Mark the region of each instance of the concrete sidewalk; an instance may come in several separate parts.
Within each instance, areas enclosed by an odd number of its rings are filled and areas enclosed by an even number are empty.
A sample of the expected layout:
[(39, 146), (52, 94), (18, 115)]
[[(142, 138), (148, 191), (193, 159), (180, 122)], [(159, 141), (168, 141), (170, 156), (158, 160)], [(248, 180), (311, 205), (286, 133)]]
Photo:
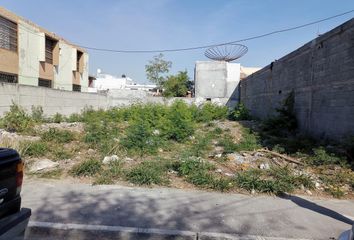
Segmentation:
[(198, 233), (199, 236), (210, 233), (239, 234), (236, 236), (256, 236), (284, 238), (327, 239), (338, 236), (343, 231), (349, 229), (354, 213), (354, 202), (347, 200), (324, 200), (293, 196), (285, 198), (280, 198), (268, 196), (249, 196), (238, 194), (228, 194), (160, 188), (158, 189), (133, 188), (118, 186), (93, 186), (82, 184), (72, 184), (59, 181), (41, 180), (43, 181), (26, 180), (23, 189), (23, 207), (31, 208), (33, 214), (31, 218), (33, 226), (40, 224), (59, 223), (59, 229), (74, 226), (79, 229), (89, 225), (94, 228), (110, 227), (118, 229), (140, 229), (162, 231), (182, 231), (189, 234)]

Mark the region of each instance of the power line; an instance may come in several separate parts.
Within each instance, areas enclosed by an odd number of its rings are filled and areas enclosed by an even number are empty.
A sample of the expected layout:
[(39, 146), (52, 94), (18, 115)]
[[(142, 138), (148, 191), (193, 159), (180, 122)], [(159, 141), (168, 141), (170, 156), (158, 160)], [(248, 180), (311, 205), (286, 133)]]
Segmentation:
[(329, 17), (318, 20), (304, 24), (293, 27), (283, 29), (274, 31), (267, 33), (246, 38), (232, 41), (228, 42), (214, 44), (201, 46), (191, 47), (186, 48), (166, 49), (144, 50), (119, 50), (102, 48), (85, 46), (80, 45), (76, 44), (78, 46), (82, 48), (88, 49), (96, 51), (110, 52), (121, 53), (153, 53), (174, 52), (189, 51), (193, 50), (204, 49), (217, 46), (222, 46), (224, 45), (238, 43), (247, 41), (261, 38), (272, 35), (281, 33), (295, 30), (313, 25), (319, 23), (343, 16), (354, 12), (354, 9), (349, 11), (345, 12)]

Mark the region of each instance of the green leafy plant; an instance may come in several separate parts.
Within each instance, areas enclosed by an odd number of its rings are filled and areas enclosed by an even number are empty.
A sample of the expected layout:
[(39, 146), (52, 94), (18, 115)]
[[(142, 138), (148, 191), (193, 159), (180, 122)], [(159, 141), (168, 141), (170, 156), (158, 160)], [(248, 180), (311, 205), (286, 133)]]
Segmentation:
[(102, 163), (99, 161), (95, 159), (89, 159), (75, 165), (74, 166), (71, 170), (71, 174), (75, 176), (93, 176), (98, 173), (102, 170)]
[(285, 193), (290, 193), (297, 189), (302, 185), (310, 189), (314, 188), (314, 185), (309, 177), (302, 175), (297, 176), (293, 174), (289, 168), (285, 167), (276, 167), (266, 171), (264, 171), (257, 169), (252, 169), (242, 172), (238, 172), (235, 178), (235, 182), (238, 187), (251, 191), (254, 190), (258, 192), (268, 193), (272, 193), (278, 195)]
[(44, 113), (43, 115), (43, 110), (42, 106), (32, 106), (31, 109), (31, 116), (34, 121), (38, 123), (44, 122), (45, 120)]
[(30, 116), (26, 113), (24, 109), (18, 105), (14, 103), (10, 106), (10, 111), (6, 112), (3, 118), (2, 123), (7, 131), (14, 132), (24, 132), (29, 131), (33, 128), (34, 123)]
[(23, 156), (39, 157), (47, 155), (49, 151), (49, 147), (47, 143), (42, 141), (35, 141), (33, 142), (21, 142), (21, 146), (22, 145), (26, 146), (25, 150), (23, 151), (22, 156)]
[(158, 161), (145, 161), (134, 167), (128, 172), (126, 176), (127, 180), (135, 184), (142, 185), (152, 185), (150, 184), (164, 185), (168, 183), (168, 180), (166, 176), (166, 167)]
[(226, 119), (228, 115), (228, 108), (225, 106), (219, 106), (215, 104), (209, 102), (205, 102), (207, 103), (203, 104), (196, 114), (196, 120), (199, 122), (209, 122), (213, 120), (219, 120)]
[(319, 147), (314, 149), (313, 150), (313, 156), (309, 157), (307, 160), (308, 163), (312, 165), (317, 165), (315, 166), (324, 165), (337, 164), (342, 162), (341, 158), (338, 157), (334, 154), (328, 153), (324, 147)]
[(59, 143), (68, 143), (74, 140), (74, 134), (71, 132), (67, 130), (60, 130), (55, 128), (51, 128), (47, 131), (42, 133), (41, 136), (42, 140), (47, 141), (51, 141)]
[(171, 106), (168, 113), (164, 131), (164, 134), (170, 139), (175, 140), (179, 142), (183, 142), (186, 138), (192, 135), (193, 135), (194, 131), (195, 125), (192, 118), (192, 115), (187, 104), (185, 102), (181, 101), (175, 101)]
[(61, 114), (60, 113), (56, 113), (52, 118), (52, 122), (56, 123), (60, 123), (65, 121), (65, 117)]
[(164, 91), (163, 92), (163, 96), (168, 97), (182, 97), (186, 96), (188, 90), (188, 86), (189, 78), (187, 72), (188, 71), (181, 71), (176, 75), (172, 75), (167, 77), (167, 79), (163, 84)]
[(238, 103), (233, 111), (231, 111), (230, 115), (230, 119), (233, 120), (250, 120), (252, 119), (248, 109), (247, 109), (243, 103)]
[(157, 86), (162, 87), (166, 79), (164, 75), (168, 73), (172, 65), (172, 61), (167, 61), (163, 59), (163, 54), (159, 54), (159, 55), (153, 57), (153, 61), (151, 59), (147, 65), (145, 65), (145, 69), (147, 77), (147, 79), (156, 84)]
[(136, 121), (132, 122), (130, 126), (126, 129), (126, 137), (123, 138), (121, 142), (122, 146), (131, 151), (135, 151), (139, 153), (140, 157), (148, 153), (152, 154), (157, 152), (157, 149), (161, 140), (160, 140), (158, 136), (154, 135), (153, 131), (145, 121), (139, 120), (141, 121)]

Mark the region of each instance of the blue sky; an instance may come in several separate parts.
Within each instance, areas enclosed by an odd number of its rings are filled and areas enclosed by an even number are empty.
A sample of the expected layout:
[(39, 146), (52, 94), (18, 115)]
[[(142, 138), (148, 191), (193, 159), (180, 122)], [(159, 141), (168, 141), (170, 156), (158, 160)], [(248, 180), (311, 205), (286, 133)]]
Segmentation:
[[(73, 43), (81, 45), (103, 48), (135, 50), (174, 48), (187, 47), (231, 41), (309, 22), (354, 9), (354, 0), (348, 0), (219, 0), (62, 0), (58, 1), (40, 0), (2, 0), (0, 5), (60, 35)], [(354, 13), (305, 28), (243, 43), (248, 46), (249, 52), (238, 61), (245, 66), (260, 67), (264, 66), (301, 46), (316, 37), (318, 33), (323, 33), (354, 17)], [(145, 74), (145, 64), (155, 54), (124, 54), (90, 51), (90, 72), (95, 73), (97, 68), (101, 68), (105, 72), (117, 75), (126, 74), (141, 83), (147, 82)], [(189, 52), (169, 53), (165, 54), (165, 58), (173, 62), (172, 74), (182, 70), (188, 70), (190, 76), (193, 77), (194, 62), (198, 60), (206, 60), (203, 49)]]

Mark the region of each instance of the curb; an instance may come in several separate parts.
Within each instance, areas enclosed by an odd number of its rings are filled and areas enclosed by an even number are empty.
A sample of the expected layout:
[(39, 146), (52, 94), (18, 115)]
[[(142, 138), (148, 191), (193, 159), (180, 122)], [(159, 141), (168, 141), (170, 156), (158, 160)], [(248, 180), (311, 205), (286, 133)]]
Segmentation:
[[(25, 239), (28, 240), (50, 240), (64, 239), (87, 240), (95, 239), (106, 240), (115, 240), (119, 239), (124, 240), (189, 240), (295, 240), (295, 238), (289, 238), (267, 237), (252, 235), (245, 235), (207, 232), (199, 233), (190, 231), (174, 230), (151, 228), (140, 228), (117, 226), (94, 225), (78, 224), (69, 224), (45, 222), (30, 221), (27, 229)], [(300, 239), (303, 240), (310, 240), (308, 239)]]

